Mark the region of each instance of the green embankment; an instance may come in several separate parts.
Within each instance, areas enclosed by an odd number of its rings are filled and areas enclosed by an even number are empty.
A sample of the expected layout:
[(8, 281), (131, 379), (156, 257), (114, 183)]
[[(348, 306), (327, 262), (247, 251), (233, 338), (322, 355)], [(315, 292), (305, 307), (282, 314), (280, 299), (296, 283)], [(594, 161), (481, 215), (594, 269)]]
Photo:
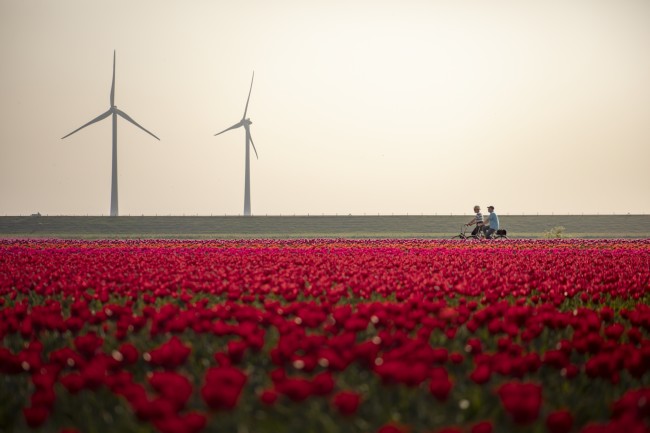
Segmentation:
[[(459, 233), (462, 225), (471, 219), (471, 215), (458, 216), (254, 216), (250, 217), (230, 216), (134, 216), (108, 217), (56, 216), (26, 217), (0, 217), (0, 238), (58, 238), (83, 239), (182, 238), (186, 239), (235, 238), (447, 238)], [(565, 227), (561, 236), (571, 238), (650, 238), (650, 215), (531, 216), (513, 215), (500, 215), (501, 224), (512, 238), (544, 238), (544, 233), (560, 226)]]

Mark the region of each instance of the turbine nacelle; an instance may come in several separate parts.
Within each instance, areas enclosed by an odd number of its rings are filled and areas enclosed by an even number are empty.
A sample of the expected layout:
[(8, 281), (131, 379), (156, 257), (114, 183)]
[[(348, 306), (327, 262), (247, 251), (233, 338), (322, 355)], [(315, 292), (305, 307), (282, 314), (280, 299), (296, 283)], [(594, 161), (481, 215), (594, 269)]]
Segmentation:
[(252, 120), (251, 122), (250, 118), (246, 118), (248, 119), (243, 119), (242, 121), (242, 125), (246, 126), (250, 126), (252, 124)]

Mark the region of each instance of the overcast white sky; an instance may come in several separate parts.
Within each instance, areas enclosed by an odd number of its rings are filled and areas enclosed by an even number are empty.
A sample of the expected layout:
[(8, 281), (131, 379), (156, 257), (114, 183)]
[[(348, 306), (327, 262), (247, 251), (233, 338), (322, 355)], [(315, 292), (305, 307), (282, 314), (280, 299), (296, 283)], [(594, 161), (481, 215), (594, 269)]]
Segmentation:
[(121, 214), (240, 214), (244, 211), (244, 129), (213, 136), (241, 119), (253, 69), (256, 75), (248, 112), (260, 160), (251, 159), (252, 214), (426, 214), (471, 213), (474, 204), (495, 205), (498, 213), (650, 213), (650, 3), (646, 0), (421, 0), (331, 0), (225, 1), (119, 0), (108, 2), (77, 0), (0, 0), (0, 214), (100, 215), (109, 213), (111, 178), (111, 124), (110, 117), (65, 139), (59, 139), (108, 109), (114, 49), (117, 53), (116, 105), (157, 136), (158, 141), (122, 119), (118, 120), (119, 205)]

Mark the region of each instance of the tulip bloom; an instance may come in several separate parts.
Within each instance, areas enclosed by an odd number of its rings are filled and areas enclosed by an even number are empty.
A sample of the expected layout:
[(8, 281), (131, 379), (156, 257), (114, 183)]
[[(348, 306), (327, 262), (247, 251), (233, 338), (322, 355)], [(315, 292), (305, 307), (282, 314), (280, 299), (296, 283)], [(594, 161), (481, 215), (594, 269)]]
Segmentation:
[(352, 415), (356, 413), (358, 408), (361, 401), (361, 397), (358, 393), (346, 391), (341, 391), (335, 395), (332, 399), (332, 403), (335, 408), (344, 416), (348, 416)]
[(223, 367), (213, 367), (207, 372), (204, 385), (201, 390), (201, 394), (204, 400), (209, 407), (216, 410), (222, 409), (227, 410), (233, 409), (237, 404), (244, 386), (247, 380), (247, 376), (239, 370), (233, 367), (227, 366)]
[(540, 409), (542, 401), (542, 387), (536, 384), (528, 383), (510, 382), (500, 386), (497, 392), (504, 408), (510, 415), (516, 424), (526, 425), (531, 423), (537, 419)]

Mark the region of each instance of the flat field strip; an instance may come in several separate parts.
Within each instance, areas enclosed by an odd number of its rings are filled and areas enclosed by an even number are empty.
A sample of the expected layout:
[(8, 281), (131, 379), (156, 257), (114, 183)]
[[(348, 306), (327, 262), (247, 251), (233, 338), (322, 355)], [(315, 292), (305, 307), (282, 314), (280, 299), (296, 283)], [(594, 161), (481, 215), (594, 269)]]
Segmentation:
[[(447, 238), (458, 233), (462, 225), (471, 219), (471, 215), (458, 216), (254, 216), (250, 217), (234, 216), (126, 216), (114, 217), (84, 216), (0, 217), (0, 238), (62, 238), (66, 239), (135, 238), (176, 238), (189, 239), (226, 238)], [(544, 238), (544, 233), (559, 225), (565, 228), (563, 236), (573, 238), (650, 238), (650, 215), (587, 215), (583, 216), (565, 215), (500, 215), (501, 224), (513, 238)]]

